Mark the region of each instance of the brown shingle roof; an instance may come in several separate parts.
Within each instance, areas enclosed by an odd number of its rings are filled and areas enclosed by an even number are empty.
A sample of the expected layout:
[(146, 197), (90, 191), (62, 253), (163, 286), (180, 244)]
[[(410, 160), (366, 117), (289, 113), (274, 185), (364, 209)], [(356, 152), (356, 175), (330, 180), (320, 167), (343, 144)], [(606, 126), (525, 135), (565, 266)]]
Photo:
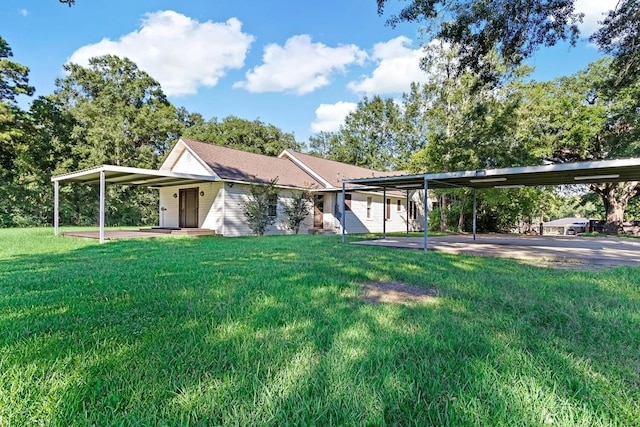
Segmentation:
[(301, 169), (292, 164), (291, 160), (252, 153), (208, 143), (182, 138), (183, 142), (201, 158), (221, 179), (251, 182), (269, 182), (277, 177), (279, 185), (304, 188), (312, 186), (323, 187), (318, 181)]
[(348, 179), (389, 176), (397, 175), (404, 173), (399, 171), (387, 172), (374, 170), (356, 166), (336, 161), (324, 159), (319, 157), (290, 150), (286, 150), (289, 156), (293, 157), (305, 165), (334, 187), (342, 187), (342, 179)]

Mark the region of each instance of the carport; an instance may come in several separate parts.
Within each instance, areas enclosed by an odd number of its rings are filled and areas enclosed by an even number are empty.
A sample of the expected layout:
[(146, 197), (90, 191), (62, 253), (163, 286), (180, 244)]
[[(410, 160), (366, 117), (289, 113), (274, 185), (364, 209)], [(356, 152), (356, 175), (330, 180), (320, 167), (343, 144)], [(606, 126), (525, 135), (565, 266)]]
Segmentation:
[(102, 166), (57, 176), (50, 178), (54, 184), (54, 233), (57, 237), (59, 230), (59, 187), (61, 183), (72, 183), (99, 184), (99, 237), (100, 243), (105, 243), (105, 218), (106, 184), (112, 184), (150, 187), (150, 188), (207, 182), (219, 180), (219, 178), (211, 176), (194, 175), (155, 170), (108, 165)]
[[(520, 188), (528, 186), (553, 186), (571, 184), (583, 184), (640, 181), (640, 158), (627, 158), (629, 159), (606, 160), (535, 166), (495, 169), (487, 169), (431, 174), (427, 173), (369, 178), (348, 179), (343, 181), (342, 190), (342, 200), (345, 200), (348, 184), (349, 190), (360, 189), (382, 189), (386, 195), (387, 190), (423, 190), (425, 195), (423, 210), (424, 214), (423, 225), (424, 232), (421, 249), (428, 250), (428, 199), (426, 195), (429, 189), (470, 188), (474, 189), (473, 218), (473, 240), (476, 240), (476, 190), (494, 188), (499, 189)], [(342, 233), (342, 242), (345, 243), (346, 224), (343, 220)], [(345, 204), (342, 203), (341, 218), (345, 218)], [(383, 230), (383, 239), (387, 235)]]

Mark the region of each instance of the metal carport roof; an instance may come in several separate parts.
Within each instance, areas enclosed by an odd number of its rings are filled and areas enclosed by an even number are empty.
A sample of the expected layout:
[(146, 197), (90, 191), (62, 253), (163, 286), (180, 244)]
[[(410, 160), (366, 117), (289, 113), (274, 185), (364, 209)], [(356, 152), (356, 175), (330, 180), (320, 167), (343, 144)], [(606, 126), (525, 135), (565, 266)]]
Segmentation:
[(179, 185), (187, 182), (191, 183), (219, 181), (219, 178), (212, 176), (186, 174), (155, 170), (127, 167), (108, 165), (103, 165), (97, 167), (66, 174), (56, 176), (51, 178), (54, 183), (75, 182), (83, 182), (89, 184), (100, 184), (101, 173), (104, 173), (104, 178), (106, 183), (120, 184), (125, 185), (139, 185), (153, 187), (161, 187)]
[[(391, 188), (404, 190), (433, 189), (464, 187), (476, 189), (499, 188), (516, 188), (532, 186), (602, 183), (607, 182), (619, 182), (640, 181), (640, 158), (627, 158), (629, 159), (605, 160), (497, 169), (487, 169), (442, 173), (428, 173), (392, 176), (349, 179), (343, 181), (342, 194), (344, 199), (348, 184), (372, 188)], [(428, 215), (424, 214), (424, 250), (427, 251), (427, 241)], [(474, 191), (473, 234), (475, 241), (476, 229), (476, 200)], [(424, 197), (424, 212), (427, 213), (427, 197)], [(344, 243), (345, 226), (342, 226), (342, 240)], [(345, 218), (345, 210), (343, 205), (342, 218)], [(383, 230), (383, 236), (387, 235)]]
[(426, 179), (430, 189), (436, 189), (456, 187), (483, 188), (513, 188), (531, 186), (574, 184), (584, 184), (606, 182), (617, 182), (640, 181), (640, 158), (628, 158), (630, 159), (607, 160), (546, 165), (496, 169), (484, 169), (444, 173), (430, 173), (370, 178), (345, 179), (346, 183), (375, 187), (383, 187), (401, 189), (414, 189), (423, 188)]
[(107, 183), (126, 185), (138, 185), (156, 188), (183, 184), (187, 182), (191, 184), (196, 183), (217, 181), (221, 180), (217, 176), (195, 175), (154, 170), (110, 165), (103, 165), (94, 168), (52, 177), (51, 179), (54, 184), (54, 234), (58, 236), (59, 222), (59, 184), (67, 182), (81, 182), (89, 184), (99, 184), (100, 193), (99, 204), (99, 235), (100, 243), (104, 243), (105, 213), (105, 188)]

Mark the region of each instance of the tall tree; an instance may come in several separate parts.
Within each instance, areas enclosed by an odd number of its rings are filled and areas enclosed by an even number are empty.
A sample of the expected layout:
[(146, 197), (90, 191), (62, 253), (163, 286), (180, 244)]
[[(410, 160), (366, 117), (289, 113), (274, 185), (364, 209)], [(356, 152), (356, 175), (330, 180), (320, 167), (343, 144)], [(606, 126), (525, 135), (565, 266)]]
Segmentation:
[(15, 164), (18, 148), (19, 139), (24, 133), (25, 123), (28, 119), (24, 111), (20, 109), (17, 103), (17, 98), (21, 95), (31, 96), (35, 90), (29, 83), (28, 79), (29, 71), (28, 67), (11, 60), (13, 53), (8, 43), (4, 38), (0, 37), (0, 183), (0, 225), (13, 225), (11, 210), (15, 209), (16, 197), (14, 190), (14, 181), (16, 177), (16, 169)]
[(68, 75), (56, 82), (57, 87), (56, 96), (65, 108), (69, 110), (78, 124), (74, 130), (74, 136), (77, 141), (76, 150), (81, 167), (89, 167), (105, 163), (127, 166), (146, 167), (156, 167), (159, 159), (169, 148), (181, 131), (175, 108), (167, 100), (158, 82), (128, 59), (110, 55), (90, 59), (87, 67), (69, 63), (63, 67)]
[(247, 120), (233, 116), (229, 116), (220, 121), (215, 118), (208, 121), (197, 120), (183, 132), (185, 137), (228, 147), (265, 155), (277, 156), (285, 149), (302, 150), (302, 145), (295, 140), (294, 134), (284, 132), (274, 125), (266, 124), (259, 120)]
[[(38, 98), (32, 102), (24, 129), (24, 134), (20, 137), (15, 164), (16, 176), (14, 193), (18, 201), (15, 205), (13, 223), (18, 226), (52, 224), (53, 202), (50, 179), (52, 175), (70, 170), (69, 163), (73, 163), (71, 132), (75, 124), (71, 115), (62, 108), (52, 95)], [(60, 217), (65, 224), (73, 218), (75, 223), (83, 223), (76, 217), (78, 210), (69, 210), (69, 205), (65, 202), (60, 209)], [(75, 192), (78, 207), (86, 206), (86, 188), (83, 195), (77, 188)], [(62, 191), (67, 193), (69, 188)]]
[[(640, 121), (637, 104), (640, 93), (640, 81), (619, 90), (612, 90), (616, 69), (611, 67), (611, 59), (602, 59), (591, 64), (585, 69), (572, 76), (559, 78), (551, 82), (530, 85), (527, 89), (526, 101), (523, 106), (529, 118), (525, 132), (535, 139), (538, 146), (536, 150), (548, 160), (558, 163), (573, 161), (601, 160), (637, 156), (640, 151), (640, 141), (635, 137)], [(591, 185), (591, 189), (601, 197), (605, 207), (608, 232), (616, 232), (620, 229), (627, 203), (640, 192), (639, 182), (628, 182)]]
[(420, 134), (423, 109), (422, 101), (417, 93), (417, 86), (413, 86), (410, 93), (404, 95), (403, 102), (399, 103), (390, 98), (383, 98), (377, 95), (370, 98), (366, 97), (358, 103), (356, 110), (348, 114), (339, 132), (322, 132), (310, 138), (311, 151), (315, 154), (334, 160), (378, 170), (397, 170), (406, 166), (412, 152), (424, 146), (424, 141)]
[[(424, 148), (415, 152), (411, 157), (409, 169), (416, 172), (447, 172), (472, 169), (515, 166), (533, 162), (514, 135), (518, 120), (516, 114), (519, 98), (516, 88), (520, 79), (529, 70), (522, 68), (511, 74), (509, 84), (496, 89), (484, 83), (477, 74), (469, 72), (457, 75), (457, 53), (456, 48), (440, 43), (429, 45), (424, 63), (428, 68), (429, 81), (421, 86), (422, 102), (430, 107), (424, 113), (423, 134), (428, 142)], [(470, 190), (444, 191), (439, 191), (438, 223), (442, 231), (452, 228), (447, 213), (455, 211), (458, 216), (456, 227), (460, 232), (465, 226), (465, 214), (469, 212)], [(506, 71), (495, 56), (491, 59), (495, 64), (494, 68)], [(450, 199), (455, 205), (449, 205)]]
[[(58, 80), (55, 100), (74, 119), (74, 127), (71, 133), (71, 159), (64, 164), (71, 169), (94, 167), (101, 164), (111, 164), (134, 167), (155, 168), (183, 129), (175, 109), (167, 100), (158, 82), (128, 59), (109, 55), (90, 59), (88, 67), (72, 64), (64, 65), (67, 76)], [(157, 199), (152, 190), (110, 186), (107, 220), (110, 224), (136, 224), (156, 222), (157, 214)]]

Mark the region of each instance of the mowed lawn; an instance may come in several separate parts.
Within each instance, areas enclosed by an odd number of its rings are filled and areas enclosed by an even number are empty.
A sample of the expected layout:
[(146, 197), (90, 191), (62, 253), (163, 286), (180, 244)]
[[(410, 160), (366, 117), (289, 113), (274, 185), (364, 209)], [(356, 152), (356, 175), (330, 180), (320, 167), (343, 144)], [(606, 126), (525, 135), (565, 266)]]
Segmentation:
[[(53, 237), (50, 229), (0, 230), (0, 426), (139, 425), (339, 425), (468, 426), (489, 425), (640, 425), (640, 268), (618, 268), (590, 272), (542, 268), (512, 261), (340, 244), (339, 236), (292, 236), (253, 238), (167, 238), (106, 243)], [(361, 283), (391, 281), (438, 290), (435, 300), (421, 304), (370, 304), (358, 299)]]

